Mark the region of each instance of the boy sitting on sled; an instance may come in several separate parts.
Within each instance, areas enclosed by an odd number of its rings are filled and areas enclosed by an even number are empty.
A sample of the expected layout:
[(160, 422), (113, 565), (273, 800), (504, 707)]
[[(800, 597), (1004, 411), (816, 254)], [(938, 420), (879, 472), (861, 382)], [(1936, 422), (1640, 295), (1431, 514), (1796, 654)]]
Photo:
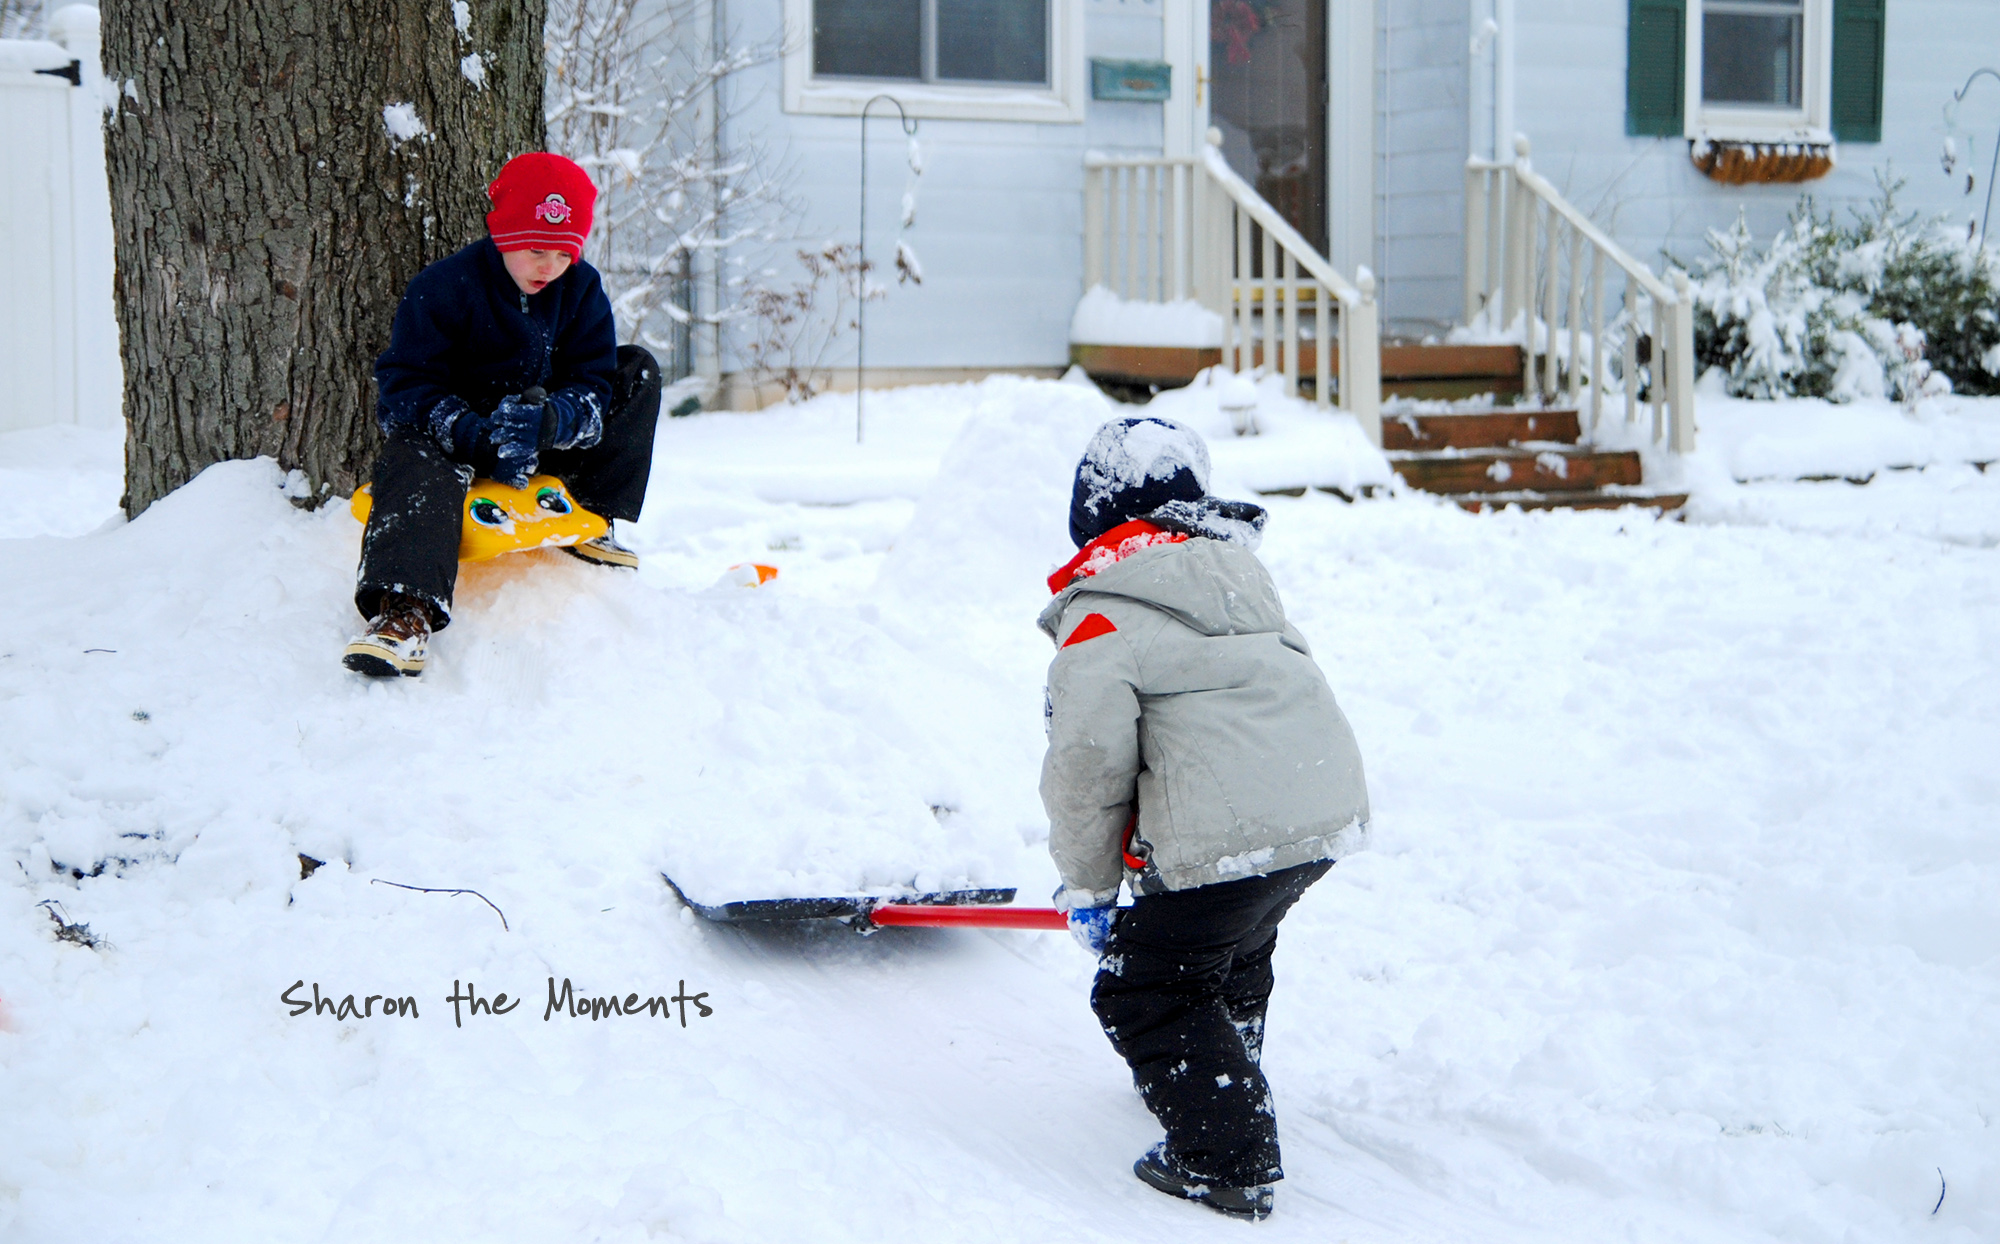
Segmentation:
[[(1049, 746), (1040, 783), (1062, 887), (1055, 898), (1080, 940), (1101, 957), (1091, 1005), (1167, 1136), (1134, 1165), (1149, 1186), (1246, 1219), (1268, 1215), (1280, 1169), (1274, 1109), (1259, 1063), (1277, 927), (1292, 903), (1365, 833), (1369, 805), (1356, 741), (1302, 635), (1288, 623), (1270, 576), (1254, 554), (1267, 513), (1257, 505), (1207, 496), (1207, 448), (1193, 431), (1161, 418), (1124, 418), (1099, 428), (1076, 472), (1070, 522), (1079, 553), (1048, 580), (1055, 597), (1038, 621), (1059, 647), (1049, 673)], [(1115, 907), (1122, 880), (1136, 895), (1129, 908)]]
[[(369, 627), (344, 650), (346, 668), (375, 676), (421, 674), (429, 635), (448, 624), (468, 488), (477, 475), (522, 488), (537, 471), (560, 477), (579, 504), (608, 520), (636, 520), (644, 503), (662, 383), (657, 362), (639, 346), (617, 346), (612, 311), (596, 270), (581, 259), (597, 192), (581, 166), (552, 153), (528, 153), (511, 160), (489, 187), (488, 236), (425, 268), (409, 285), (396, 313), (389, 348), (377, 359), (378, 420), (386, 439), (375, 467), (355, 600)], [(598, 565), (637, 567), (637, 556), (606, 533), (565, 550)]]

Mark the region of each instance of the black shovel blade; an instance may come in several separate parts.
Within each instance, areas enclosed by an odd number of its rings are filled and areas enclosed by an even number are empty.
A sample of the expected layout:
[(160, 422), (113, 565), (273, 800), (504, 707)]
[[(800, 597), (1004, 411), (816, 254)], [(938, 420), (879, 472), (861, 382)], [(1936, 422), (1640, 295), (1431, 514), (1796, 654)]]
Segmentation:
[(862, 918), (883, 903), (914, 905), (994, 905), (1011, 903), (1017, 894), (1014, 888), (975, 889), (922, 893), (909, 892), (818, 898), (793, 898), (734, 901), (710, 906), (692, 901), (670, 876), (661, 876), (687, 906), (707, 920), (730, 923)]

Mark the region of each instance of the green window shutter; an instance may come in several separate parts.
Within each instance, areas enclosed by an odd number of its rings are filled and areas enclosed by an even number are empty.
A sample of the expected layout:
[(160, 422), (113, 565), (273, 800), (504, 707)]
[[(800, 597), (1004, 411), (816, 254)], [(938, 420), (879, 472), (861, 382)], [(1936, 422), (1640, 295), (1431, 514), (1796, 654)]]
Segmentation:
[(1880, 143), (1882, 128), (1886, 0), (1835, 0), (1831, 77), (1831, 127), (1836, 138), (1842, 141)]
[(1629, 135), (1678, 137), (1684, 133), (1686, 0), (1628, 0), (1628, 42), (1626, 130)]

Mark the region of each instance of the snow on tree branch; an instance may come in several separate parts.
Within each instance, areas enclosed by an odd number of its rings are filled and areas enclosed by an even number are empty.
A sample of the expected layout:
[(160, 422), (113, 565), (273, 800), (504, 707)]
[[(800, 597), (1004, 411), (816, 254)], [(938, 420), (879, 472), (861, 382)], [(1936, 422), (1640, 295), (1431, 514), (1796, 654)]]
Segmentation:
[(544, 40), (547, 75), (545, 104), (550, 148), (573, 158), (589, 172), (601, 193), (586, 257), (603, 273), (622, 338), (678, 352), (689, 346), (688, 329), (739, 317), (747, 291), (728, 283), (726, 304), (698, 313), (693, 300), (693, 257), (744, 240), (769, 240), (791, 210), (777, 166), (756, 143), (735, 136), (725, 152), (716, 143), (733, 116), (714, 114), (728, 79), (778, 56), (778, 45), (751, 45), (715, 57), (708, 43), (707, 10), (687, 0), (642, 5), (636, 0), (549, 0)]

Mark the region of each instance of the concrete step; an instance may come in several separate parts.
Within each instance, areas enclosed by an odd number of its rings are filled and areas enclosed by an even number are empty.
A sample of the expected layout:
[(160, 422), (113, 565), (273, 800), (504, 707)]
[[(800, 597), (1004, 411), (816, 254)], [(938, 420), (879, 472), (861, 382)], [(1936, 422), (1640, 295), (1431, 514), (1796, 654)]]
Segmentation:
[(1451, 495), (1526, 492), (1582, 492), (1609, 486), (1634, 486), (1642, 483), (1642, 464), (1637, 452), (1596, 452), (1587, 449), (1551, 449), (1539, 451), (1524, 449), (1388, 454), (1392, 468), (1411, 486), (1427, 491)]
[(1576, 410), (1546, 410), (1524, 411), (1506, 409), (1443, 414), (1383, 413), (1383, 447), (1385, 451), (1431, 451), (1451, 449), (1505, 448), (1522, 442), (1550, 442), (1574, 445), (1580, 438), (1580, 421)]

